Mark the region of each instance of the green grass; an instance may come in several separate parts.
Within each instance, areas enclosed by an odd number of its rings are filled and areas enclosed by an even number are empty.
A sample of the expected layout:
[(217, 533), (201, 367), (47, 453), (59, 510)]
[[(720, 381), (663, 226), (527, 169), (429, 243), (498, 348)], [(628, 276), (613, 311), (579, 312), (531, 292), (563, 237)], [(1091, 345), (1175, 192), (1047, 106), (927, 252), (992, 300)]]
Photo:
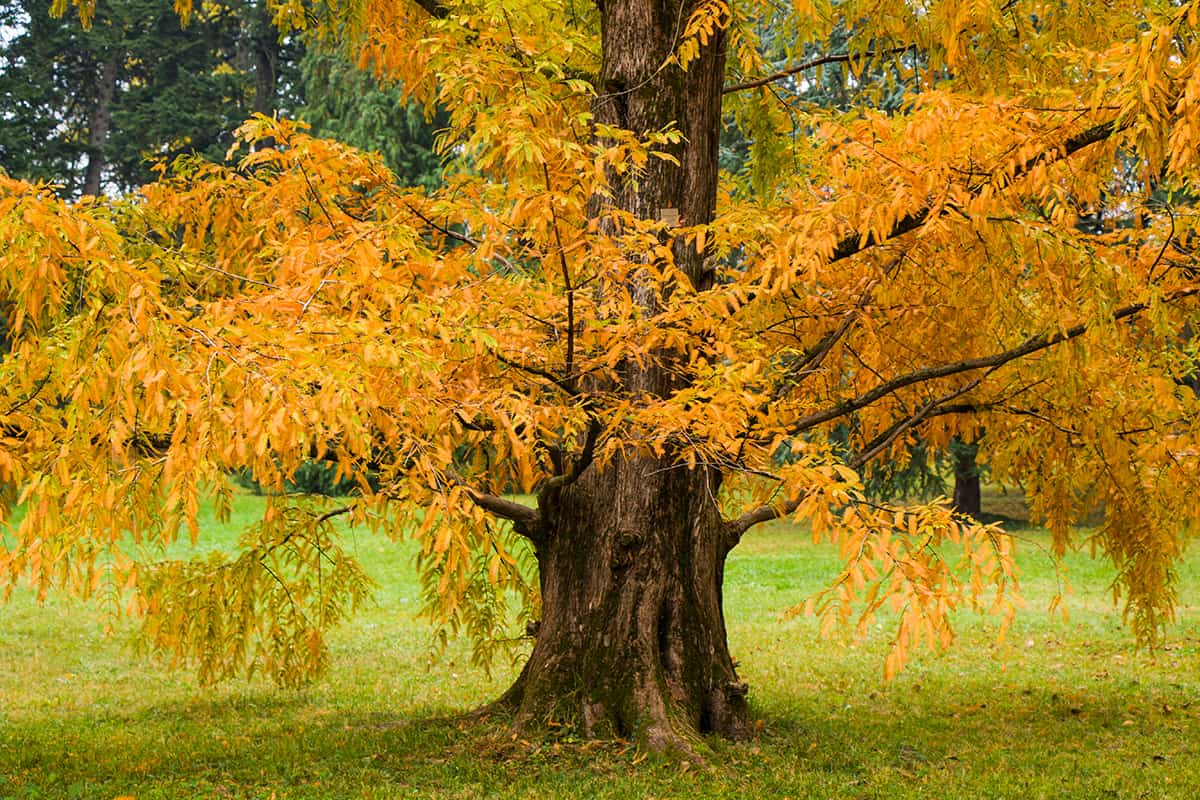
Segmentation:
[[(1069, 557), (1069, 619), (1045, 611), (1058, 583), (1037, 529), (1021, 530), (1026, 608), (1003, 644), (995, 643), (995, 621), (963, 614), (958, 644), (945, 656), (922, 655), (892, 683), (881, 678), (888, 631), (881, 628), (859, 643), (819, 639), (814, 619), (780, 620), (779, 612), (828, 582), (837, 569), (834, 554), (784, 523), (751, 533), (729, 560), (726, 597), (731, 647), (749, 684), (758, 731), (749, 743), (714, 742), (706, 765), (644, 758), (628, 746), (556, 740), (521, 741), (496, 724), (465, 720), (458, 715), (503, 691), (513, 672), (502, 668), (490, 679), (467, 665), (466, 645), (453, 645), (439, 664), (428, 659), (428, 629), (413, 618), (419, 600), (411, 567), (413, 548), (356, 533), (351, 546), (380, 583), (376, 604), (332, 636), (333, 669), (326, 678), (302, 691), (281, 691), (261, 681), (237, 682), (204, 691), (187, 674), (166, 672), (130, 654), (127, 625), (105, 638), (102, 610), (57, 596), (40, 606), (20, 591), (0, 611), (0, 798), (336, 798), (482, 797), (1037, 798), (1195, 798), (1200, 794), (1200, 560), (1195, 554), (1182, 566), (1180, 615), (1162, 651), (1138, 654), (1109, 599), (1110, 570), (1083, 557)], [(235, 521), (253, 519), (262, 499), (243, 497)], [(213, 541), (230, 541), (237, 532), (209, 523)]]

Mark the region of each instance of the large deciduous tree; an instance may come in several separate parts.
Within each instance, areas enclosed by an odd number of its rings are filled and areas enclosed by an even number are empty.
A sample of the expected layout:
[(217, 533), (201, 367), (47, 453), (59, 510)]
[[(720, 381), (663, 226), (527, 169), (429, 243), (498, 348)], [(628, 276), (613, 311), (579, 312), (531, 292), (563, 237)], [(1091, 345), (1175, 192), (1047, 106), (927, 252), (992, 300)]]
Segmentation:
[[(5, 180), (0, 198), (0, 280), (13, 342), (2, 372), (0, 478), (19, 488), (25, 511), (0, 559), (6, 581), (106, 594), (141, 615), (151, 646), (215, 679), (250, 665), (291, 683), (324, 665), (323, 631), (365, 595), (366, 579), (340, 544), (333, 517), (419, 539), (428, 613), (448, 632), (466, 630), (486, 657), (511, 624), (528, 622), (534, 643), (517, 682), (498, 702), (523, 726), (572, 720), (589, 736), (637, 736), (652, 748), (686, 747), (698, 732), (737, 737), (747, 725), (747, 692), (727, 647), (721, 596), (724, 559), (752, 527), (790, 514), (842, 548), (846, 567), (812, 606), (832, 622), (865, 622), (889, 603), (896, 611), (890, 673), (919, 642), (949, 643), (951, 611), (965, 605), (1013, 611), (1011, 542), (937, 505), (893, 507), (866, 500), (857, 471), (872, 462), (974, 436), (993, 475), (1023, 482), (1061, 549), (1074, 541), (1073, 522), (1099, 504), (1106, 516), (1093, 541), (1119, 568), (1116, 588), (1140, 637), (1152, 640), (1174, 609), (1173, 568), (1196, 515), (1196, 398), (1176, 382), (1195, 373), (1195, 216), (1183, 198), (1194, 189), (1200, 130), (1196, 3), (816, 2), (782, 8), (766, 0), (428, 0), (363, 3), (275, 6), (275, 20), (361, 41), (361, 61), (449, 115), (444, 149), (453, 166), (438, 189), (402, 189), (378, 160), (261, 117), (244, 126), (245, 154), (230, 168), (189, 161), (129, 202), (62, 204), (31, 185)], [(228, 502), (227, 471), (244, 467), (274, 486), (315, 457), (361, 483), (361, 496), (336, 509), (278, 496), (235, 554), (164, 563), (154, 549), (194, 522), (203, 491)], [(848, 90), (835, 110), (794, 100), (836, 68)], [(739, 175), (718, 173), (718, 134), (735, 125), (748, 159)], [(514, 486), (534, 496), (531, 506), (504, 497)], [(886, 74), (874, 91), (853, 76)], [(813, 56), (822, 41), (842, 49)]]

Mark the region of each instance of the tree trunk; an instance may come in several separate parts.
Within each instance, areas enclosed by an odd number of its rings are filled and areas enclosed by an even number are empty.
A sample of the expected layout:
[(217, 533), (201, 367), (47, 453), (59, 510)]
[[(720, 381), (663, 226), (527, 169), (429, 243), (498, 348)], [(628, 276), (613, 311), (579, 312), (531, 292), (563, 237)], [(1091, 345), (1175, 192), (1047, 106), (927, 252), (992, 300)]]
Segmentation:
[[(515, 686), (501, 699), (516, 711), (519, 726), (551, 720), (577, 723), (585, 735), (633, 737), (653, 750), (690, 750), (698, 734), (711, 732), (735, 739), (744, 733), (747, 720), (746, 685), (738, 679), (727, 645), (721, 598), (724, 562), (732, 540), (715, 504), (721, 474), (709, 468), (686, 469), (669, 455), (632, 454), (586, 469), (572, 485), (543, 492), (538, 501), (542, 528), (535, 539), (542, 592), (542, 619), (532, 654)], [(685, 138), (671, 149), (679, 164), (652, 158), (634, 181), (612, 177), (612, 197), (592, 203), (604, 231), (606, 210), (614, 208), (673, 226), (711, 222), (715, 207), (725, 40), (723, 31), (712, 36), (686, 71), (668, 60), (697, 2), (672, 0), (606, 0), (601, 4), (603, 58), (594, 113), (596, 121), (642, 134), (675, 125)], [(687, 381), (663, 365), (680, 362), (679, 354), (660, 351), (654, 365), (625, 364), (618, 385), (601, 387), (606, 392), (666, 396)], [(698, 290), (711, 286), (713, 276), (703, 254), (677, 237), (673, 243), (674, 262)], [(663, 301), (654, 286), (638, 284), (635, 277), (626, 289), (652, 315)]]
[(255, 91), (253, 106), (253, 113), (273, 116), (277, 107), (278, 83), (278, 67), (280, 56), (280, 47), (277, 35), (269, 20), (265, 20), (253, 39), (253, 67)]
[(723, 567), (731, 540), (714, 501), (721, 480), (714, 471), (682, 468), (667, 460), (640, 459), (610, 463), (604, 470), (588, 469), (575, 484), (542, 499), (543, 531), (537, 546), (542, 598), (542, 618), (531, 655), (518, 680), (501, 701), (516, 711), (519, 727), (554, 721), (577, 725), (585, 736), (633, 738), (653, 750), (688, 750), (697, 733), (714, 733), (736, 739), (746, 731), (746, 685), (739, 680), (728, 649), (722, 610)]
[[(253, 113), (273, 117), (278, 110), (278, 73), (281, 54), (279, 34), (272, 21), (269, 9), (265, 3), (259, 3), (251, 19), (248, 39), (250, 64), (254, 82)], [(273, 138), (259, 139), (253, 149), (273, 148), (275, 144)]]
[(87, 161), (83, 187), (83, 195), (97, 196), (100, 192), (103, 170), (106, 164), (105, 146), (111, 125), (112, 111), (111, 107), (116, 85), (117, 63), (111, 56), (101, 64), (99, 73), (96, 78), (96, 100), (89, 119)]
[[(609, 204), (644, 219), (661, 220), (684, 226), (710, 223), (715, 210), (718, 172), (718, 152), (726, 41), (723, 29), (712, 36), (686, 71), (667, 63), (693, 10), (701, 3), (694, 0), (607, 0), (602, 3), (602, 61), (597, 98), (592, 108), (596, 121), (641, 134), (658, 131), (673, 123), (685, 139), (670, 150), (681, 164), (651, 158), (639, 175), (613, 185), (614, 195)], [(713, 273), (704, 262), (704, 254), (676, 239), (673, 249), (676, 263), (699, 291), (710, 287)]]
[(975, 517), (981, 515), (981, 483), (976, 458), (977, 446), (957, 443), (953, 451), (955, 460), (954, 473), (955, 481), (953, 497), (953, 508), (957, 512)]

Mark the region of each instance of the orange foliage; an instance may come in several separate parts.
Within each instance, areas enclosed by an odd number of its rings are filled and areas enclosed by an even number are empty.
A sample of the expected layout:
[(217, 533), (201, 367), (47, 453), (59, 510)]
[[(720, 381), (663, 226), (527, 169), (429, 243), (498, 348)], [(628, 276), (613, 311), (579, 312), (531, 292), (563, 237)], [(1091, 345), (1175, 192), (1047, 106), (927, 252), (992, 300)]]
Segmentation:
[[(0, 581), (127, 598), (157, 648), (218, 678), (247, 663), (294, 682), (324, 663), (320, 631), (363, 597), (367, 581), (337, 545), (321, 510), (281, 496), (239, 555), (206, 563), (153, 565), (161, 547), (195, 524), (202, 494), (228, 507), (227, 471), (246, 467), (275, 489), (306, 459), (325, 459), (363, 489), (345, 511), (352, 522), (420, 539), (430, 615), (491, 643), (513, 597), (534, 608), (537, 594), (497, 495), (540, 490), (559, 473), (547, 452), (579, 453), (591, 437), (597, 466), (619, 453), (675, 453), (681, 463), (712, 465), (725, 475), (721, 501), (734, 527), (791, 514), (841, 549), (847, 568), (810, 608), (862, 628), (888, 604), (900, 614), (889, 675), (920, 641), (948, 645), (952, 610), (971, 605), (1013, 613), (1012, 542), (999, 530), (956, 518), (942, 506), (882, 507), (867, 500), (856, 470), (869, 459), (904, 458), (916, 436), (938, 445), (985, 430), (981, 454), (999, 480), (1024, 484), (1060, 549), (1074, 543), (1074, 525), (1097, 504), (1106, 510), (1093, 544), (1115, 561), (1135, 630), (1148, 641), (1173, 614), (1173, 568), (1197, 514), (1197, 397), (1179, 382), (1196, 371), (1195, 186), (1200, 125), (1196, 3), (971, 0), (796, 2), (782, 12), (768, 0), (700, 3), (665, 69), (685, 69), (721, 26), (729, 28), (729, 85), (803, 60), (804, 47), (847, 28), (852, 69), (883, 64), (911, 89), (900, 112), (840, 111), (781, 103), (779, 83), (726, 94), (726, 113), (753, 141), (746, 175), (724, 175), (716, 219), (703, 226), (594, 210), (616, 176), (632, 182), (680, 140), (679, 132), (595, 129), (599, 32), (595, 9), (575, 1), (465, 0), (439, 5), (374, 1), (329, 5), (274, 4), (280, 24), (360, 38), (362, 63), (451, 113), (441, 140), (448, 180), (433, 194), (398, 187), (377, 158), (307, 135), (295, 123), (257, 118), (245, 124), (229, 166), (181, 162), (133, 198), (62, 203), (48, 189), (0, 177), (0, 295), (13, 347), (0, 365), (0, 475), (26, 509), (0, 550)], [(622, 365), (659, 362), (680, 374), (679, 389), (664, 397), (614, 390)], [(674, 266), (670, 241), (679, 236), (708, 251), (717, 282), (699, 291)], [(849, 452), (834, 449), (827, 434), (848, 424)]]

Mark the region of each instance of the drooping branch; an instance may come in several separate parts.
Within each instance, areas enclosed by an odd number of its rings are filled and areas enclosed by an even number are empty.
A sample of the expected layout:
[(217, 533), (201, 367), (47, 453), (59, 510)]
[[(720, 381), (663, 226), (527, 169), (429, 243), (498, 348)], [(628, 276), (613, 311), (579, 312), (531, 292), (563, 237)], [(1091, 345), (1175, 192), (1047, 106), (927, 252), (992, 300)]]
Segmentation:
[(729, 94), (764, 86), (807, 70), (830, 64), (848, 62), (856, 58), (862, 59), (873, 58), (878, 56), (897, 55), (913, 49), (911, 45), (878, 52), (870, 51), (859, 54), (833, 54), (822, 56), (782, 70), (767, 76), (723, 87), (722, 94)]
[[(931, 417), (957, 413), (975, 413), (997, 409), (1011, 413), (1041, 417), (1028, 411), (990, 403), (950, 403), (981, 384), (986, 377), (1000, 367), (1021, 358), (1082, 336), (1089, 328), (1081, 324), (1051, 336), (1039, 335), (1028, 339), (1020, 345), (991, 355), (918, 369), (882, 383), (866, 393), (824, 410), (808, 415), (797, 422), (792, 431), (798, 433), (854, 412), (906, 387), (933, 380), (982, 369), (989, 370), (986, 374), (927, 403), (914, 413), (894, 423), (847, 461), (848, 466), (857, 469), (874, 457), (906, 430)], [(733, 547), (749, 528), (787, 516), (795, 511), (802, 501), (794, 499), (784, 502), (760, 506), (725, 524), (728, 546)], [(1109, 319), (1118, 321), (1135, 317), (1149, 308), (1150, 303), (1136, 303), (1117, 309)], [(1200, 287), (1177, 291), (1162, 300), (1169, 302), (1200, 294)], [(1147, 432), (1141, 429), (1120, 432), (1125, 435)]]
[[(455, 476), (448, 475), (450, 482), (461, 486), (474, 504), (488, 512), (512, 522), (515, 532), (535, 541), (541, 536), (541, 518), (537, 510), (492, 494), (477, 490)], [(166, 455), (172, 444), (172, 437), (168, 434), (157, 434), (138, 431), (132, 436), (130, 443), (134, 451), (144, 457), (160, 458)], [(320, 461), (337, 463), (336, 450), (327, 445), (323, 448), (311, 447), (307, 457)], [(326, 514), (318, 521), (323, 521), (350, 511), (350, 506)], [(381, 466), (373, 460), (363, 465), (367, 470), (377, 470)], [(585, 448), (589, 461), (594, 443), (594, 436)]]
[[(1088, 325), (1080, 324), (1050, 336), (1042, 335), (1031, 337), (1018, 346), (990, 355), (920, 368), (879, 384), (865, 393), (799, 419), (792, 427), (792, 433), (797, 434), (861, 409), (906, 387), (975, 370), (995, 368), (1040, 351), (1082, 336), (1088, 329)], [(1136, 316), (1150, 307), (1150, 303), (1135, 303), (1118, 309), (1108, 319), (1118, 321)], [(1198, 294), (1200, 287), (1177, 291), (1162, 300), (1169, 302)]]
[[(1041, 165), (1064, 159), (1089, 146), (1109, 139), (1125, 126), (1112, 121), (1095, 125), (1066, 139), (1060, 148), (1048, 148), (1017, 165), (1007, 177), (1008, 183), (1015, 181)], [(894, 223), (888, 231), (878, 235), (872, 231), (865, 236), (855, 233), (844, 236), (835, 246), (829, 259), (829, 263), (845, 259), (878, 245), (913, 231), (924, 224), (934, 212), (934, 207), (928, 205), (902, 217)], [(973, 197), (978, 196), (991, 182), (968, 187), (969, 194)]]

